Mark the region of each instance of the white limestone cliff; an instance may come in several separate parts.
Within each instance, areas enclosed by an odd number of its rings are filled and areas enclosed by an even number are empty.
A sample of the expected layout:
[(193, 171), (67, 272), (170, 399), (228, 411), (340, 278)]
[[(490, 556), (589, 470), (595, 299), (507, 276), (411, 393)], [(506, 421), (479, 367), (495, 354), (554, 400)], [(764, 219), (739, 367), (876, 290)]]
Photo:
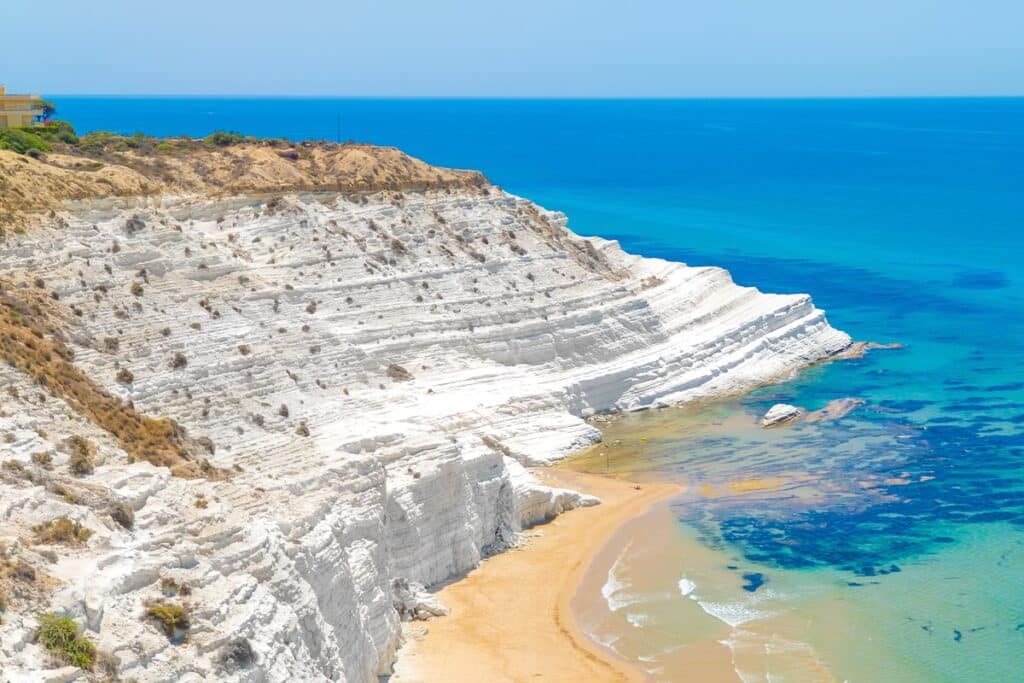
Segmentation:
[[(150, 463), (132, 462), (114, 439), (8, 366), (0, 369), (9, 392), (0, 396), (1, 459), (32, 470), (32, 453), (52, 453), (52, 467), (32, 480), (0, 477), (0, 547), (60, 582), (44, 601), (78, 619), (123, 676), (141, 681), (316, 680), (371, 681), (390, 667), (400, 640), (399, 614), (431, 610), (418, 588), (453, 579), (513, 542), (516, 531), (594, 499), (540, 485), (523, 466), (551, 463), (601, 438), (585, 416), (726, 395), (782, 378), (850, 345), (805, 295), (774, 295), (735, 285), (725, 271), (626, 255), (615, 242), (574, 236), (562, 216), (492, 188), (347, 198), (330, 195), (289, 195), (276, 200), (168, 198), (135, 203), (94, 202), (73, 207), (50, 224), (0, 243), (0, 278), (29, 284), (36, 278), (75, 314), (70, 334), (78, 368), (147, 415), (172, 417), (193, 436), (213, 440), (212, 464), (233, 471), (226, 480), (181, 479)], [(13, 605), (0, 623), (0, 681), (64, 676), (31, 639), (37, 612)], [(142, 617), (145, 602), (162, 596), (161, 578), (190, 586), (191, 625), (186, 642), (177, 645)], [(83, 548), (56, 547), (49, 563), (45, 546), (31, 546), (31, 527), (63, 514), (94, 532)], [(59, 443), (73, 433), (96, 442), (102, 462), (91, 475), (72, 477)], [(134, 509), (134, 529), (116, 525), (104, 511), (119, 501)], [(179, 352), (188, 362), (174, 370), (167, 362)], [(54, 481), (80, 494), (55, 496)], [(131, 383), (117, 380), (120, 369), (130, 370)]]

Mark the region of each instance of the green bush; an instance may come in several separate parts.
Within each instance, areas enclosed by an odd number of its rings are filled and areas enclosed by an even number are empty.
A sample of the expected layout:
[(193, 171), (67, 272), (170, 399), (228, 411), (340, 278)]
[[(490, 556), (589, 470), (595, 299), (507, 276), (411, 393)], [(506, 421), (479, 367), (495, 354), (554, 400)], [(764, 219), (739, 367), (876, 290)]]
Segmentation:
[(80, 149), (86, 153), (95, 154), (101, 153), (109, 149), (114, 150), (123, 150), (128, 146), (124, 144), (124, 136), (105, 131), (95, 131), (81, 137), (79, 143)]
[(236, 132), (222, 131), (216, 131), (205, 138), (206, 142), (212, 145), (222, 147), (238, 144), (243, 142), (246, 138), (241, 134)]
[(147, 606), (146, 616), (157, 622), (168, 638), (175, 638), (179, 632), (188, 630), (190, 626), (190, 621), (188, 607), (182, 604), (161, 601)]
[(39, 153), (44, 153), (52, 150), (50, 143), (32, 131), (32, 128), (9, 128), (0, 130), (0, 149), (13, 151), (20, 154), (27, 154), (31, 149)]
[(55, 120), (42, 125), (33, 126), (24, 130), (28, 130), (39, 137), (48, 142), (60, 142), (71, 145), (79, 145), (79, 139), (72, 125), (68, 122)]
[(53, 613), (45, 613), (38, 616), (39, 626), (36, 636), (37, 641), (47, 650), (67, 662), (82, 669), (90, 669), (95, 661), (96, 655), (95, 645), (87, 638), (82, 635), (77, 624), (71, 618)]

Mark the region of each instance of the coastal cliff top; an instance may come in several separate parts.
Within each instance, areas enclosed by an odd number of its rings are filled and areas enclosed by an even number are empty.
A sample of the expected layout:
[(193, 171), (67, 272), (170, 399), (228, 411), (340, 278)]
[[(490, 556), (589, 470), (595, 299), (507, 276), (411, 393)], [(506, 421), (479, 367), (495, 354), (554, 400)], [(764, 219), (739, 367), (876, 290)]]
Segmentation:
[(484, 187), (488, 182), (480, 172), (434, 167), (397, 149), (357, 143), (304, 142), (246, 137), (220, 132), (203, 139), (161, 138), (94, 133), (78, 138), (66, 123), (23, 130), (40, 132), (41, 146), (30, 146), (20, 152), (0, 147), (0, 224), (23, 225), (28, 213), (59, 208), (66, 200), (152, 195), (237, 194), (307, 191), (358, 192), (419, 190)]

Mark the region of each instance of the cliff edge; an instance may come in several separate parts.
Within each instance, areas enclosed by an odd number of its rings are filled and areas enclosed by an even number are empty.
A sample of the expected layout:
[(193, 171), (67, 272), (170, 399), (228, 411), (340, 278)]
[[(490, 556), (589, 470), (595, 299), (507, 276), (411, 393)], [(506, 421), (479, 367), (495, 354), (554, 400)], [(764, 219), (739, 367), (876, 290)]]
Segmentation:
[[(139, 680), (373, 680), (394, 661), (401, 619), (433, 607), (420, 588), (451, 580), (512, 543), (518, 530), (593, 500), (539, 484), (523, 466), (551, 462), (600, 439), (587, 415), (720, 396), (779, 379), (850, 345), (806, 295), (772, 295), (734, 284), (726, 271), (628, 255), (615, 242), (573, 235), (562, 216), (488, 185), (479, 174), (433, 168), (393, 150), (356, 146), (300, 147), (246, 146), (185, 154), (159, 173), (133, 161), (79, 170), (80, 156), (52, 154), (44, 161), (0, 153), (6, 210), (43, 210), (0, 242), (2, 381), (0, 491), (0, 664), (6, 678), (63, 678), (76, 672), (35, 637), (41, 612), (69, 614), (96, 646), (92, 668)], [(163, 428), (177, 450), (160, 450), (151, 436)]]

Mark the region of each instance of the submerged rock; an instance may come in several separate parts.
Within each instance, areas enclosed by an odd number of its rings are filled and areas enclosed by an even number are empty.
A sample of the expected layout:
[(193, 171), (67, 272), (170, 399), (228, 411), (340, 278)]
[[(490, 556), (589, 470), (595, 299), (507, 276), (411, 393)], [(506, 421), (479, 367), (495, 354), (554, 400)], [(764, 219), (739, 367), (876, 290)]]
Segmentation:
[(828, 402), (822, 409), (808, 413), (803, 419), (809, 422), (824, 421), (838, 419), (850, 413), (859, 406), (864, 405), (865, 401), (861, 399), (847, 397), (847, 398), (836, 399)]

